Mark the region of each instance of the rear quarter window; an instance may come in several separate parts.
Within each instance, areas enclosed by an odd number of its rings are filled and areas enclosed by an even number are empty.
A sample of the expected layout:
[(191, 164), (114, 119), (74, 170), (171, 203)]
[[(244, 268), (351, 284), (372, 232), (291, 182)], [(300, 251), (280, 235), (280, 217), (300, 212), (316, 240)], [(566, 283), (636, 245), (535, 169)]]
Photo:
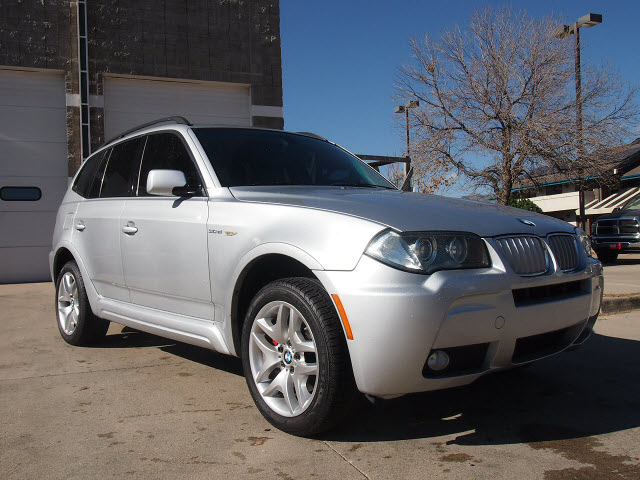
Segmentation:
[(76, 178), (72, 188), (73, 191), (85, 198), (90, 198), (91, 189), (102, 160), (104, 159), (105, 149), (87, 159), (82, 166), (80, 172)]

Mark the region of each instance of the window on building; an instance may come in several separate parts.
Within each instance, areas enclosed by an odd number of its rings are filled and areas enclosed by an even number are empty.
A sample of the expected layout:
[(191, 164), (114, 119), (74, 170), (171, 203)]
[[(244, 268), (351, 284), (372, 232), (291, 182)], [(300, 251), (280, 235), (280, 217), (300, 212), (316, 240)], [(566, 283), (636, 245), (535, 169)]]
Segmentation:
[(1, 188), (0, 189), (0, 199), (6, 201), (37, 201), (42, 197), (42, 193), (39, 187), (21, 186), (6, 186)]
[(545, 187), (546, 191), (546, 195), (554, 195), (563, 193), (562, 190), (562, 185), (550, 185)]

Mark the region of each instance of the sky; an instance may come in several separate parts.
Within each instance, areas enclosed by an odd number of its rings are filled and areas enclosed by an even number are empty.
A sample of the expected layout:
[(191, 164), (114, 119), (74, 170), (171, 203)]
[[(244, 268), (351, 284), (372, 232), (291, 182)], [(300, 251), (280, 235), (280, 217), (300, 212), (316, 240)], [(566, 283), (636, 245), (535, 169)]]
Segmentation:
[(554, 1), (543, 0), (514, 2), (457, 0), (367, 0), (280, 0), (285, 130), (293, 131), (310, 131), (321, 135), (358, 154), (399, 156), (404, 154), (404, 127), (397, 122), (404, 116), (394, 113), (394, 79), (398, 66), (410, 60), (409, 41), (411, 36), (422, 37), (427, 33), (434, 36), (456, 24), (464, 26), (474, 8), (489, 5), (496, 7), (510, 5), (516, 10), (525, 9), (533, 16), (543, 16), (551, 13), (559, 15), (568, 23), (587, 13), (603, 14), (603, 23), (592, 28), (581, 30), (582, 65), (608, 63), (627, 81), (640, 84), (640, 43), (639, 38), (640, 0), (590, 1), (586, 0)]

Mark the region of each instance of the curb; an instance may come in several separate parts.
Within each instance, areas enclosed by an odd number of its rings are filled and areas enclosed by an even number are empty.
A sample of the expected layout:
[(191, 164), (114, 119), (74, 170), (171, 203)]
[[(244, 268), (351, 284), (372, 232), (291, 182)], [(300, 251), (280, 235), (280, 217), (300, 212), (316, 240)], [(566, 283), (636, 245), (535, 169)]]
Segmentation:
[(614, 297), (604, 297), (602, 302), (601, 309), (601, 314), (613, 314), (625, 311), (640, 309), (640, 295), (632, 295), (634, 296)]

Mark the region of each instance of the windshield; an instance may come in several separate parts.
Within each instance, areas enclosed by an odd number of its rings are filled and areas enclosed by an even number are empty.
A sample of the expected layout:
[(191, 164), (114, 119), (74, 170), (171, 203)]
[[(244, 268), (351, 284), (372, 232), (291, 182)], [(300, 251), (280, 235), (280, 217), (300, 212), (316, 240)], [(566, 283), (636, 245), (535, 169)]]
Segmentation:
[(302, 185), (328, 186), (332, 185), (396, 189), (393, 185), (378, 173), (356, 157), (329, 142), (302, 135), (275, 131), (234, 128), (195, 128), (194, 131), (210, 161), (222, 186), (229, 187), (237, 186)]
[(640, 196), (639, 196), (632, 198), (629, 202), (622, 207), (623, 210), (636, 210), (640, 209)]

